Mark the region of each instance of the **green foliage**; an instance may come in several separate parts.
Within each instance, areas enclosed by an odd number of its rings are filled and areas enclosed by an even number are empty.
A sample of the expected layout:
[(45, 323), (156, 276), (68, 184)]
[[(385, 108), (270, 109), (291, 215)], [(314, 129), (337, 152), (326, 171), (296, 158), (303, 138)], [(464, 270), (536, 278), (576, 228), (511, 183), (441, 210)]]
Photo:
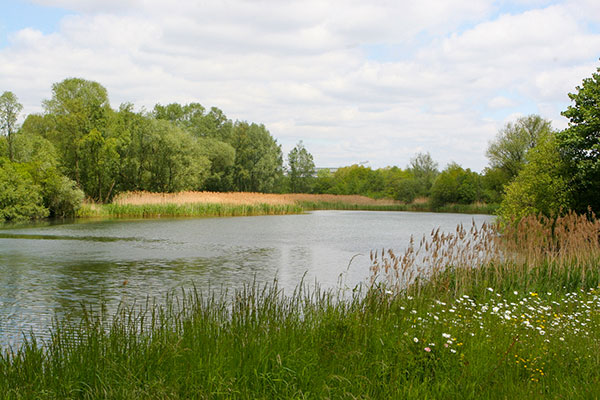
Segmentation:
[(167, 121), (151, 120), (146, 133), (146, 146), (150, 156), (146, 160), (144, 173), (142, 174), (143, 180), (139, 183), (140, 189), (157, 192), (172, 192), (199, 189), (203, 184), (209, 173), (210, 161), (203, 155), (198, 143), (194, 138)]
[(333, 175), (329, 169), (319, 169), (317, 171), (313, 186), (313, 192), (322, 194), (327, 193), (331, 193), (332, 188), (334, 184), (334, 180)]
[(28, 175), (39, 190), (43, 200), (44, 207), (48, 209), (50, 217), (72, 217), (81, 205), (84, 195), (82, 190), (78, 188), (75, 182), (65, 176), (59, 171), (56, 151), (53, 145), (46, 139), (33, 133), (21, 130), (15, 137), (15, 160), (23, 171), (27, 171)]
[(419, 153), (412, 158), (408, 167), (408, 169), (412, 174), (417, 183), (416, 188), (417, 189), (416, 196), (430, 196), (430, 191), (436, 178), (439, 173), (438, 169), (438, 165), (432, 158), (428, 152), (426, 153)]
[(43, 204), (43, 200), (41, 191), (41, 187), (35, 184), (31, 176), (23, 165), (9, 161), (8, 159), (0, 159), (0, 221), (16, 221), (30, 219), (42, 218), (48, 216), (48, 210)]
[(383, 188), (383, 177), (377, 171), (365, 166), (355, 164), (350, 166), (337, 169), (333, 176), (333, 185), (329, 193), (343, 195), (358, 194), (370, 196), (382, 192)]
[(232, 132), (231, 144), (235, 150), (235, 160), (233, 178), (234, 189), (238, 191), (259, 192), (272, 192), (276, 189), (275, 185), (282, 172), (283, 165), (281, 149), (275, 140), (264, 126), (245, 122), (235, 122)]
[(431, 202), (433, 207), (439, 207), (449, 203), (468, 204), (481, 200), (482, 193), (481, 186), (481, 179), (479, 174), (468, 169), (464, 169), (456, 163), (451, 163), (437, 177), (431, 189)]
[(482, 178), (483, 200), (488, 203), (501, 203), (504, 193), (504, 187), (510, 180), (507, 172), (503, 169), (496, 167), (488, 167), (484, 169)]
[(498, 211), (500, 216), (506, 220), (519, 219), (527, 215), (541, 213), (547, 216), (554, 216), (568, 209), (572, 192), (565, 171), (565, 165), (558, 151), (557, 140), (554, 134), (549, 133), (539, 138), (538, 143), (527, 155), (527, 162), (519, 174), (506, 188), (506, 194)]
[(16, 125), (18, 114), (22, 111), (23, 107), (18, 101), (18, 99), (11, 91), (5, 91), (0, 97), (0, 134), (6, 135), (7, 139), (8, 156), (11, 161), (13, 160), (13, 137), (16, 132)]
[(411, 170), (403, 170), (400, 168), (395, 166), (381, 169), (377, 171), (382, 175), (384, 188), (383, 195), (387, 197), (399, 200), (405, 203), (410, 203), (421, 193), (423, 186), (423, 182), (416, 179)]
[[(57, 148), (61, 156), (61, 163), (67, 176), (75, 180), (79, 185), (82, 181), (82, 161), (89, 155), (85, 152), (86, 143), (86, 139), (95, 130), (104, 135), (111, 110), (106, 89), (96, 82), (89, 81), (77, 78), (70, 78), (52, 85), (52, 98), (43, 102), (46, 114), (53, 125), (47, 136)], [(89, 171), (83, 171), (85, 175), (94, 174)], [(84, 176), (85, 181), (90, 179)]]
[(306, 149), (301, 141), (288, 153), (288, 174), (290, 182), (290, 188), (292, 193), (307, 193), (312, 190), (313, 178), (315, 171), (315, 167), (313, 157)]
[(499, 169), (504, 172), (508, 182), (516, 177), (526, 162), (526, 155), (529, 150), (535, 147), (541, 137), (552, 132), (551, 123), (537, 115), (529, 115), (529, 116), (518, 118), (515, 123), (510, 122), (500, 131), (494, 141), (490, 143), (486, 154), (490, 162), (491, 169)]
[(203, 186), (204, 189), (210, 191), (230, 191), (233, 187), (233, 167), (235, 163), (235, 150), (230, 144), (211, 138), (198, 138), (198, 144), (200, 149), (200, 153), (210, 161), (210, 170)]
[(569, 292), (560, 286), (550, 292), (535, 290), (536, 282), (507, 292), (488, 285), (495, 269), (474, 270), (473, 288), (461, 297), (428, 294), (413, 297), (386, 291), (384, 287), (347, 293), (301, 287), (285, 297), (276, 283), (262, 287), (255, 284), (230, 293), (187, 291), (167, 300), (164, 306), (123, 304), (113, 316), (85, 307), (81, 320), (58, 322), (50, 338), (41, 342), (34, 338), (0, 358), (0, 390), (15, 398), (204, 398), (283, 399), (320, 398), (424, 399), (567, 398), (594, 398), (600, 389), (600, 363), (593, 350), (599, 334), (598, 295), (594, 288)]
[(573, 103), (561, 114), (569, 119), (569, 127), (558, 134), (560, 152), (568, 170), (568, 174), (571, 178), (569, 183), (573, 188), (573, 208), (583, 213), (590, 205), (594, 211), (600, 209), (600, 67), (597, 73), (593, 73), (591, 77), (584, 79), (582, 85), (576, 87), (576, 93), (570, 93), (569, 97)]
[(201, 138), (210, 138), (226, 142), (231, 141), (231, 132), (233, 124), (220, 109), (214, 107), (207, 113), (205, 108), (200, 103), (191, 103), (183, 106), (177, 103), (172, 103), (165, 106), (158, 104), (154, 107), (153, 113), (154, 118), (159, 119), (167, 120), (174, 123), (181, 128), (189, 132), (196, 137)]

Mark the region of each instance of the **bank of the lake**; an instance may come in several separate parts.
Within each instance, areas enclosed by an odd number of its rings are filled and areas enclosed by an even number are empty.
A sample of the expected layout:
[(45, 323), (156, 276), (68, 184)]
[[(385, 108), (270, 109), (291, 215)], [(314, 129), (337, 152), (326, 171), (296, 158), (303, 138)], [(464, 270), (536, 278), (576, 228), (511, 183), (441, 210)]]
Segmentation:
[(296, 214), (313, 210), (344, 210), (389, 211), (433, 212), (475, 214), (494, 214), (497, 208), (497, 204), (452, 204), (435, 207), (426, 199), (420, 199), (412, 203), (404, 203), (389, 199), (373, 199), (365, 196), (355, 195), (281, 194), (249, 193), (240, 192), (232, 193), (204, 192), (157, 193), (139, 192), (128, 192), (120, 195), (110, 203), (104, 204), (84, 203), (77, 213), (77, 217), (117, 217), (140, 218), (175, 217), (208, 217), (274, 215)]
[[(373, 257), (372, 271), (383, 276), (372, 285), (348, 292), (298, 286), (294, 293), (283, 293), (276, 284), (249, 284), (233, 292), (192, 290), (177, 294), (161, 306), (146, 304), (125, 306), (111, 315), (99, 310), (85, 310), (82, 320), (63, 320), (55, 326), (52, 337), (44, 343), (31, 340), (0, 358), (0, 390), (8, 398), (412, 398), (593, 398), (600, 390), (600, 358), (596, 351), (600, 335), (600, 253), (598, 221), (572, 216), (556, 221), (530, 219), (515, 227), (508, 227), (501, 238), (487, 226), (456, 229), (456, 234), (433, 232), (424, 243), (412, 244), (403, 255), (387, 252)], [(409, 259), (419, 249), (428, 249), (429, 278), (397, 286), (413, 264), (395, 262)], [(505, 251), (499, 260), (493, 254), (499, 244)], [(551, 224), (555, 234), (548, 235)]]

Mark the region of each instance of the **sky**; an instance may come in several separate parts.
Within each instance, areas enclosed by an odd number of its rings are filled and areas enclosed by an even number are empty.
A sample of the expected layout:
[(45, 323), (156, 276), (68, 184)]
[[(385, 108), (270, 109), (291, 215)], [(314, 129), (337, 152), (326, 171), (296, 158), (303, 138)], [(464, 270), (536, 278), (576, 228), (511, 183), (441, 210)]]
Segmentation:
[(52, 84), (73, 76), (95, 81), (107, 88), (112, 108), (129, 101), (139, 110), (151, 110), (155, 104), (199, 102), (207, 108), (217, 106), (231, 119), (262, 123), (278, 141), (286, 155), (301, 139), (319, 167), (336, 167), (359, 163), (376, 168), (394, 165), (405, 167), (416, 153), (428, 151), (441, 168), (453, 161), (479, 172), (487, 165), (486, 148), (503, 126), (523, 115), (538, 114), (551, 121), (555, 129), (564, 129), (569, 122), (560, 114), (570, 103), (568, 95), (600, 66), (600, 0), (419, 0), (210, 0), (0, 0), (0, 92), (13, 91), (24, 106), (23, 115), (43, 112), (42, 101), (50, 97)]

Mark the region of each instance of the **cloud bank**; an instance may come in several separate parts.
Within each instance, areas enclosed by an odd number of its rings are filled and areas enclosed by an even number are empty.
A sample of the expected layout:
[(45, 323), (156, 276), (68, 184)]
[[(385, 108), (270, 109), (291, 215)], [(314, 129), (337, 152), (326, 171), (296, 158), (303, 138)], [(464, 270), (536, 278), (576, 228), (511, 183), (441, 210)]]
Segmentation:
[(286, 152), (301, 138), (319, 166), (339, 166), (369, 160), (371, 166), (405, 165), (416, 152), (429, 151), (442, 166), (452, 160), (479, 171), (487, 164), (485, 149), (500, 127), (516, 116), (537, 113), (553, 121), (555, 128), (565, 128), (566, 120), (559, 115), (569, 103), (567, 95), (597, 68), (600, 51), (600, 6), (596, 1), (503, 1), (431, 0), (416, 2), (370, 1), (225, 0), (221, 1), (89, 0), (37, 0), (37, 5), (70, 10), (55, 32), (43, 33), (34, 26), (10, 33), (7, 46), (0, 48), (0, 91), (11, 90), (19, 97), (27, 113), (41, 111), (41, 101), (49, 97), (51, 84), (72, 76), (98, 81), (108, 89), (113, 108), (126, 101), (149, 110), (157, 103), (197, 101), (208, 107), (217, 105), (231, 118), (264, 123)]

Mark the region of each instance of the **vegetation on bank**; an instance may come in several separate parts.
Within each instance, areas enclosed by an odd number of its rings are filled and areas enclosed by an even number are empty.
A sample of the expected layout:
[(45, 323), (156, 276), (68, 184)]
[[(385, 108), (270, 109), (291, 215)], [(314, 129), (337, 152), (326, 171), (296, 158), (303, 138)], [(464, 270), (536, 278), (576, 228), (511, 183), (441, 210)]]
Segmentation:
[[(537, 115), (521, 117), (503, 127), (487, 149), (489, 164), (480, 174), (452, 162), (442, 170), (427, 152), (415, 155), (405, 168), (394, 166), (375, 169), (360, 164), (316, 171), (313, 159), (301, 140), (284, 159), (280, 146), (264, 125), (228, 119), (222, 111), (214, 107), (208, 110), (198, 103), (157, 105), (150, 111), (135, 112), (132, 104), (122, 104), (117, 110), (110, 107), (106, 89), (98, 83), (77, 78), (66, 79), (53, 85), (50, 98), (43, 102), (44, 113), (28, 115), (21, 127), (16, 123), (22, 107), (13, 92), (3, 92), (0, 100), (0, 221), (75, 215), (83, 197), (97, 203), (109, 203), (119, 194), (134, 191), (173, 193), (183, 191), (301, 193), (367, 196), (376, 199), (388, 199), (407, 204), (397, 209), (418, 210), (423, 206), (413, 202), (419, 197), (429, 198), (429, 210), (468, 210), (475, 204), (502, 204), (497, 212), (506, 219), (540, 212), (546, 215), (554, 215), (569, 209), (584, 213), (588, 206), (599, 209), (600, 158), (598, 154), (600, 121), (598, 114), (600, 74), (595, 73), (569, 96), (573, 103), (563, 113), (570, 121), (568, 128), (559, 132), (553, 129), (550, 122)], [(312, 207), (345, 207), (345, 205), (320, 203)], [(29, 191), (33, 196), (22, 196)]]
[(351, 195), (279, 194), (231, 192), (226, 193), (216, 192), (183, 192), (170, 194), (165, 193), (128, 192), (119, 195), (109, 204), (84, 203), (77, 211), (77, 217), (128, 217), (139, 218), (162, 217), (207, 217), (296, 214), (313, 210), (354, 210), (377, 211), (407, 211), (493, 214), (497, 206), (484, 204), (452, 204), (434, 208), (426, 199), (407, 204), (396, 201), (383, 199), (373, 199), (365, 196)]
[(0, 389), (7, 398), (409, 398), (592, 398), (600, 389), (600, 359), (596, 353), (600, 331), (600, 222), (593, 216), (581, 217), (571, 214), (556, 220), (530, 217), (506, 228), (500, 237), (493, 226), (459, 228), (453, 233), (434, 232), (401, 254), (373, 254), (373, 285), (352, 291), (322, 291), (302, 285), (293, 293), (283, 293), (275, 283), (263, 287), (255, 284), (237, 292), (203, 293), (192, 291), (170, 297), (164, 306), (124, 304), (115, 316), (85, 307), (83, 319), (57, 323), (49, 340), (43, 343), (32, 338), (19, 348), (5, 351), (0, 359)]

